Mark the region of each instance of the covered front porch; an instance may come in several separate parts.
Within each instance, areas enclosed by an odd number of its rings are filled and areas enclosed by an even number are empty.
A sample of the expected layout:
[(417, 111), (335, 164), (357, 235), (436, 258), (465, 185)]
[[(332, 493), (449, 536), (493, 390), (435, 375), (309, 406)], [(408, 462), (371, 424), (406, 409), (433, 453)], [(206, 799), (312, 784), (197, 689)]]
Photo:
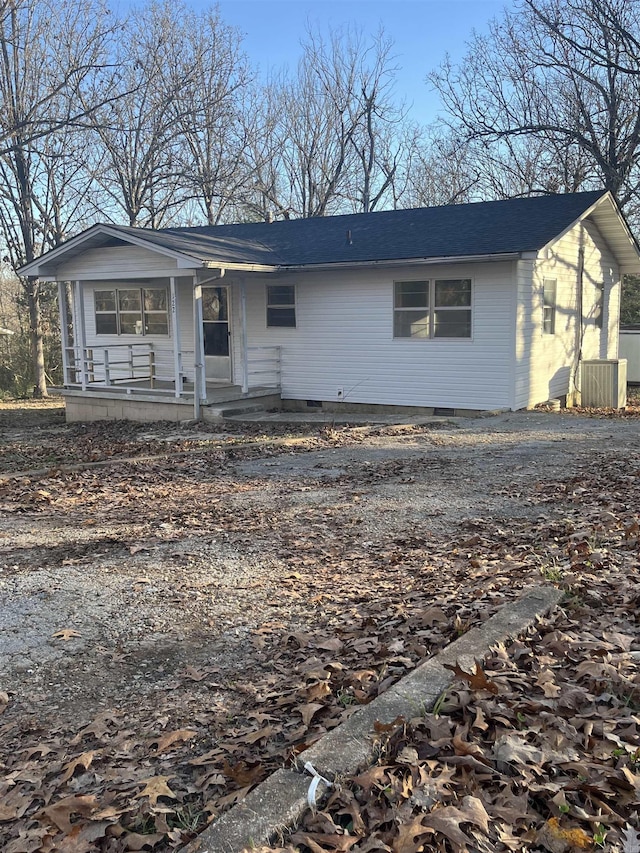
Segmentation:
[(248, 344), (245, 280), (222, 284), (206, 279), (203, 283), (198, 275), (144, 276), (127, 271), (122, 277), (58, 283), (63, 349), (63, 384), (59, 391), (67, 400), (67, 420), (111, 419), (158, 420), (217, 419), (217, 414), (230, 404), (259, 401), (270, 408), (279, 407), (281, 384), (281, 347)]
[(282, 381), (282, 328), (295, 326), (294, 288), (266, 285), (279, 275), (279, 266), (272, 262), (272, 253), (262, 245), (225, 238), (223, 229), (170, 229), (159, 231), (111, 225), (95, 225), (23, 268), (26, 275), (58, 283), (63, 381), (59, 392), (67, 398), (67, 419), (131, 418), (137, 420), (200, 419), (227, 404), (268, 398), (270, 408), (279, 406)]

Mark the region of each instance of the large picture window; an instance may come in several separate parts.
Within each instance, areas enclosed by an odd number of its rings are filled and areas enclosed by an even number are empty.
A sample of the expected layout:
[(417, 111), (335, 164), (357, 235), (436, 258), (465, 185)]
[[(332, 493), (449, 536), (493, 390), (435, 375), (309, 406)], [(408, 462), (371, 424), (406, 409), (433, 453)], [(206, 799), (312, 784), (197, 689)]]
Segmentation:
[(295, 289), (295, 285), (267, 285), (267, 327), (296, 327)]
[(394, 337), (423, 339), (440, 338), (471, 338), (471, 279), (435, 279), (420, 281), (399, 281), (394, 283)]
[(100, 335), (169, 335), (168, 301), (166, 288), (124, 288), (108, 290), (96, 290), (94, 294), (96, 333)]

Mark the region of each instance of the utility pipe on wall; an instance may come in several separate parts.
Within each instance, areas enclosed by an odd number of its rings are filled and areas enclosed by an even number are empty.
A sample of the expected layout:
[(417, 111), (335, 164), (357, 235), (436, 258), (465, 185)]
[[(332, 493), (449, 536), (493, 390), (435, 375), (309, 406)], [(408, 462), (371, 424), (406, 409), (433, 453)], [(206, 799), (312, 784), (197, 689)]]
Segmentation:
[(584, 267), (585, 251), (582, 243), (583, 235), (581, 230), (581, 244), (578, 251), (577, 280), (576, 283), (576, 345), (575, 362), (573, 382), (574, 393), (573, 405), (580, 405), (581, 401), (581, 376), (582, 346), (583, 342), (584, 330), (583, 314), (584, 308), (583, 304), (584, 300), (583, 290), (584, 282)]

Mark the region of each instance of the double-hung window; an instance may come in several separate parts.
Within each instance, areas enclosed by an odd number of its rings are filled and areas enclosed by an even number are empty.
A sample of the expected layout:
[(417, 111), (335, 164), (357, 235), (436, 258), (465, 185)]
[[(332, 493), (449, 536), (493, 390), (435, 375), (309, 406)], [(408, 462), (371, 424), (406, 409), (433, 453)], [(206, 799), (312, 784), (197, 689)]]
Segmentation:
[(167, 336), (169, 332), (168, 301), (166, 288), (143, 288), (106, 289), (94, 291), (96, 333), (100, 335), (162, 335)]
[(296, 327), (295, 285), (267, 285), (267, 316), (266, 318), (268, 327)]
[(435, 279), (418, 281), (398, 281), (394, 283), (394, 338), (405, 338), (430, 339), (437, 338), (471, 338), (471, 279)]

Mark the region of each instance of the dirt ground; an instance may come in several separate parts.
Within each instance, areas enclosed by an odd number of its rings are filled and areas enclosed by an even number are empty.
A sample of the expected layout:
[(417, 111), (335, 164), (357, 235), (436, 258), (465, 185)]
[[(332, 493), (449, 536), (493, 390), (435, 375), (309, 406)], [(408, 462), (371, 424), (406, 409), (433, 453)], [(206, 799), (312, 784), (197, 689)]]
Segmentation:
[[(60, 407), (0, 405), (0, 711), (0, 776), (9, 773), (17, 807), (0, 814), (0, 835), (8, 852), (55, 850), (61, 821), (34, 829), (34, 814), (62, 796), (96, 795), (102, 807), (119, 808), (104, 819), (103, 832), (77, 850), (134, 850), (144, 835), (155, 850), (171, 850), (290, 755), (351, 713), (353, 708), (531, 584), (558, 579), (571, 537), (584, 528), (604, 529), (608, 512), (627, 541), (637, 533), (635, 492), (640, 456), (640, 419), (602, 414), (523, 412), (433, 426), (319, 428), (278, 424), (223, 427), (117, 424), (65, 425)], [(158, 795), (140, 799), (139, 787), (151, 779), (169, 780), (173, 819), (157, 818)], [(322, 664), (334, 702), (330, 709), (323, 692), (308, 690)], [(98, 785), (86, 761), (90, 750), (104, 761)], [(9, 757), (21, 749), (28, 751), (29, 771)]]

